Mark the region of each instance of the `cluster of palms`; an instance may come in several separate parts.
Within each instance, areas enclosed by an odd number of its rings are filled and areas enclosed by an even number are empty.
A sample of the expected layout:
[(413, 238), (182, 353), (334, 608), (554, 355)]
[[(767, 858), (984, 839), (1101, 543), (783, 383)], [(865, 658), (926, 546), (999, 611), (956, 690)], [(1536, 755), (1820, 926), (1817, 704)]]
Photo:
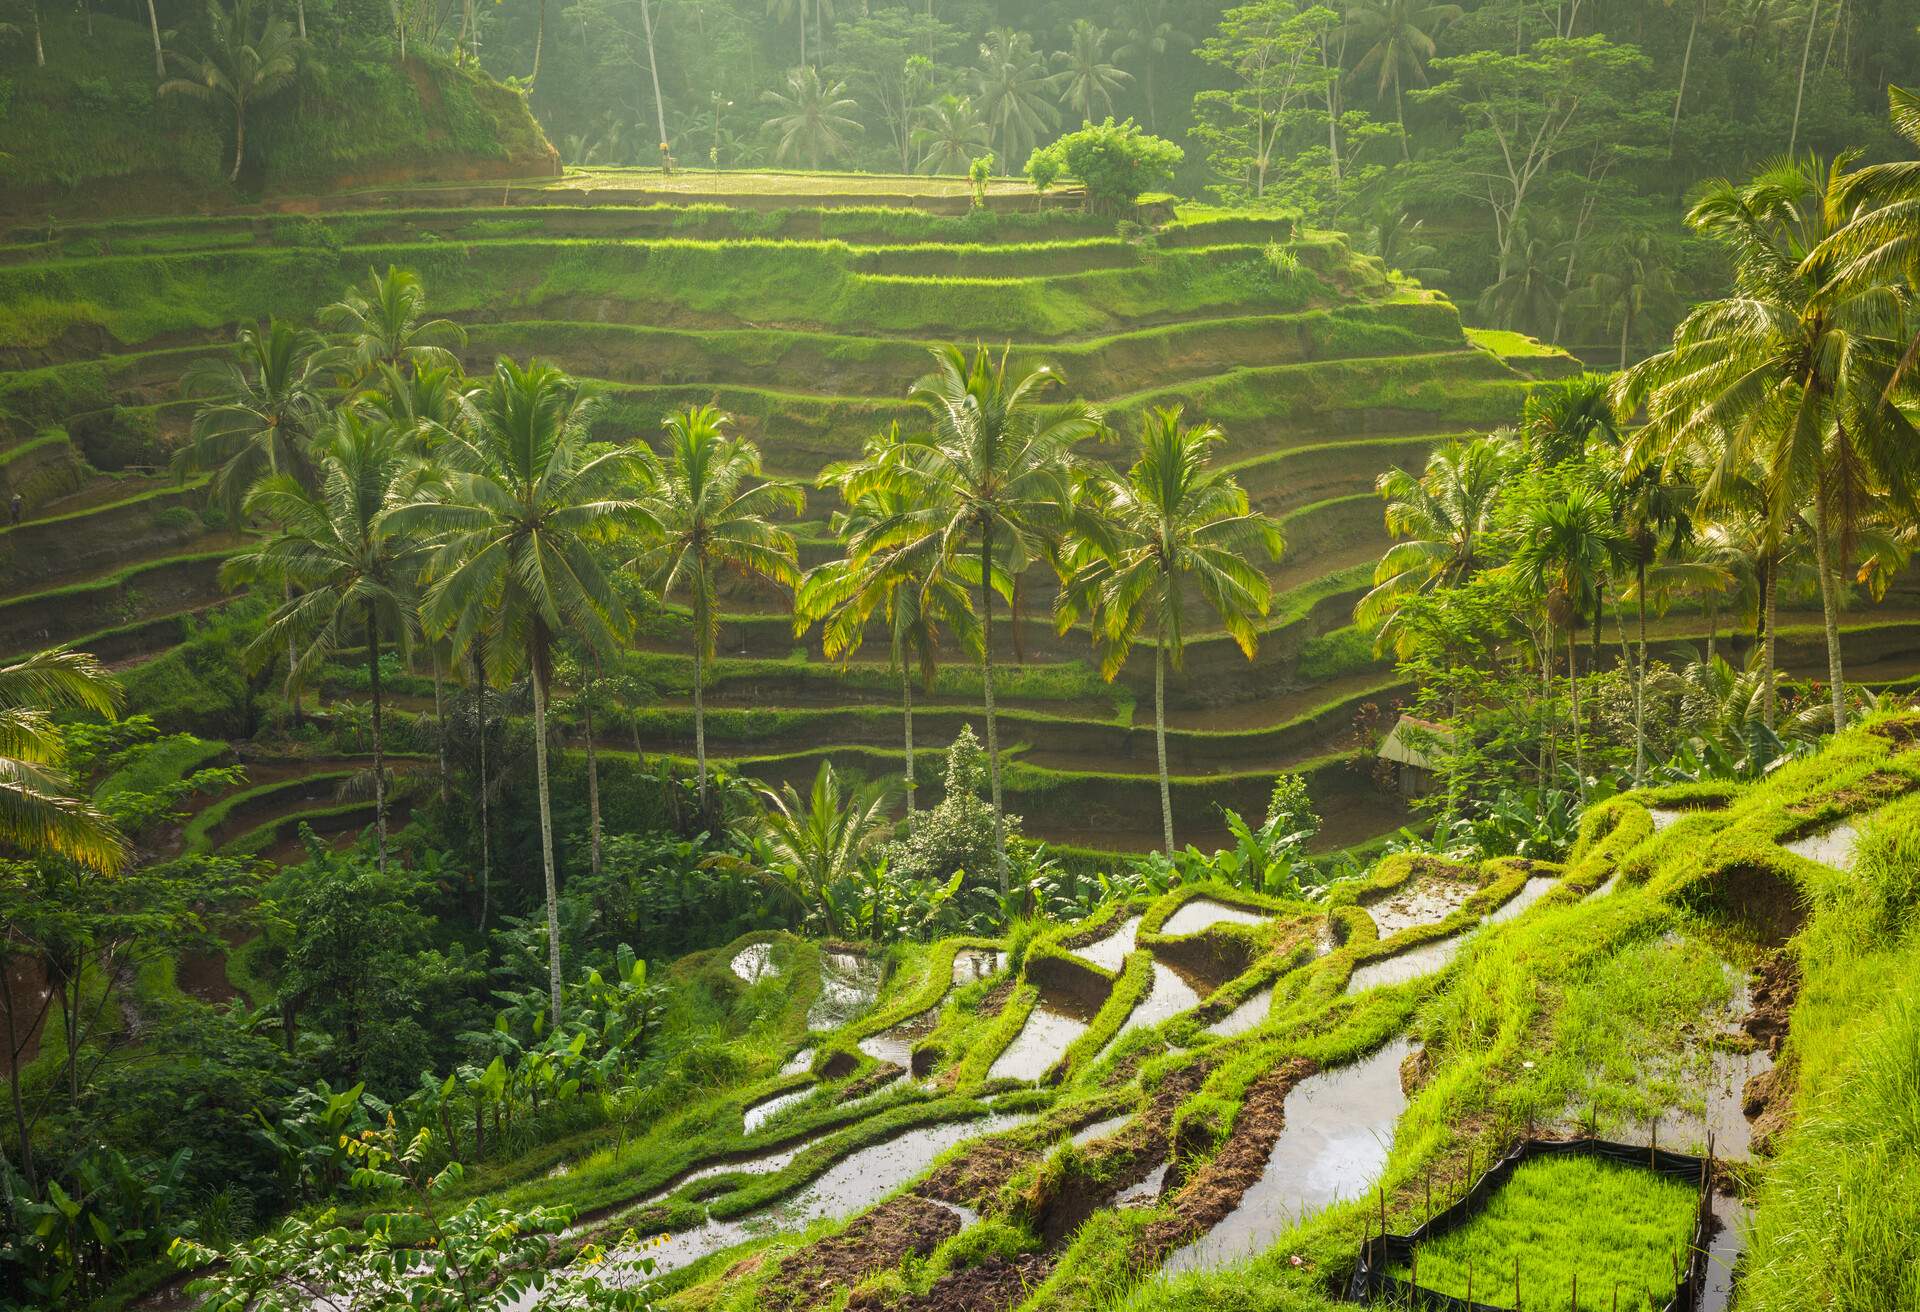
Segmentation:
[[(1133, 75), (1108, 61), (1109, 31), (1084, 18), (1073, 24), (1069, 48), (1043, 56), (1028, 33), (998, 27), (979, 46), (979, 61), (959, 86), (936, 93), (929, 63), (918, 80), (925, 99), (909, 111), (910, 166), (929, 173), (965, 173), (974, 159), (993, 153), (1011, 169), (1038, 146), (1043, 135), (1060, 126), (1063, 107), (1074, 121), (1096, 121), (1113, 113), (1113, 97), (1133, 82)], [(785, 90), (769, 90), (762, 96), (772, 115), (764, 125), (780, 162), (799, 161), (813, 167), (847, 156), (853, 139), (865, 131), (848, 79), (822, 74), (818, 66), (804, 62), (787, 72)], [(718, 125), (703, 122), (688, 129), (697, 138), (713, 130), (717, 151)]]
[(925, 416), (924, 431), (876, 436), (862, 459), (827, 471), (845, 504), (834, 520), (848, 553), (802, 577), (793, 536), (779, 521), (803, 508), (803, 489), (762, 475), (759, 452), (714, 408), (696, 405), (666, 419), (660, 447), (593, 443), (591, 398), (554, 366), (501, 359), (485, 379), (465, 378), (451, 352), (463, 336), (456, 324), (427, 317), (420, 280), (392, 269), (321, 313), (332, 338), (279, 322), (240, 331), (238, 357), (198, 367), (186, 383), (202, 400), (179, 466), (209, 472), (212, 492), (235, 515), (265, 524), (265, 537), (226, 565), (225, 579), (281, 597), (250, 650), (257, 661), (285, 658), (290, 699), (336, 654), (360, 652), (369, 678), (376, 846), (384, 863), (388, 838), (380, 653), (426, 645), (436, 670), (466, 670), (477, 692), (524, 676), (530, 686), (553, 1007), (558, 1013), (560, 971), (547, 728), (557, 652), (609, 655), (632, 630), (634, 587), (685, 607), (690, 621), (697, 790), (707, 804), (704, 688), (721, 618), (719, 583), (724, 571), (794, 589), (797, 628), (821, 624), (829, 656), (851, 657), (871, 629), (884, 630), (903, 676), (909, 810), (913, 809), (912, 675), (932, 678), (943, 641), (980, 658), (995, 815), (1002, 802), (993, 691), (993, 598), (1014, 599), (1028, 570), (1046, 562), (1060, 578), (1057, 614), (1062, 633), (1084, 621), (1113, 678), (1138, 640), (1154, 643), (1163, 818), (1172, 849), (1164, 743), (1164, 668), (1179, 664), (1194, 603), (1206, 607), (1250, 656), (1271, 588), (1251, 556), (1279, 554), (1279, 532), (1207, 458), (1219, 432), (1163, 410), (1144, 419), (1137, 462), (1125, 473), (1077, 458), (1077, 444), (1105, 430), (1092, 409), (1043, 399), (1059, 380), (1049, 368), (1011, 369), (1006, 357), (945, 347), (909, 395)]
[[(1551, 677), (1554, 647), (1564, 642), (1579, 753), (1577, 629), (1609, 605), (1631, 600), (1640, 611), (1637, 650), (1625, 661), (1634, 684), (1635, 781), (1646, 771), (1647, 613), (1683, 592), (1694, 594), (1706, 615), (1710, 667), (1722, 612), (1751, 616), (1757, 630), (1754, 711), (1769, 732), (1776, 726), (1776, 607), (1781, 587), (1804, 581), (1818, 591), (1825, 619), (1830, 727), (1843, 727), (1848, 711), (1840, 638), (1846, 572), (1877, 594), (1911, 556), (1920, 497), (1920, 438), (1913, 421), (1920, 390), (1920, 324), (1912, 314), (1920, 273), (1920, 164), (1898, 163), (1855, 170), (1846, 159), (1783, 161), (1746, 184), (1719, 183), (1705, 191), (1689, 217), (1693, 227), (1727, 245), (1733, 255), (1735, 294), (1697, 307), (1676, 330), (1672, 347), (1610, 382), (1589, 374), (1535, 395), (1523, 430), (1452, 444), (1435, 453), (1420, 476), (1394, 469), (1379, 480), (1395, 545), (1383, 557), (1355, 618), (1379, 627), (1383, 646), (1410, 642), (1398, 612), (1408, 596), (1460, 586), (1485, 569), (1509, 571), (1540, 606), (1542, 677)], [(1920, 98), (1894, 91), (1895, 126), (1920, 144)], [(1646, 423), (1636, 428), (1625, 422), (1643, 406)]]

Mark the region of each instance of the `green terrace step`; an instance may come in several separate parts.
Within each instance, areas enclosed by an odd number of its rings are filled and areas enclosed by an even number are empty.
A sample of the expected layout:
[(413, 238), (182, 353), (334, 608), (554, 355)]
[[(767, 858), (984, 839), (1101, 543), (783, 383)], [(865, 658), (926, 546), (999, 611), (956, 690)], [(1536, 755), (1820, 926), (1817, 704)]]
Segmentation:
[(44, 587), (56, 578), (124, 566), (127, 561), (170, 554), (207, 531), (199, 511), (204, 502), (204, 477), (184, 485), (176, 483), (143, 489), (123, 499), (80, 509), (64, 515), (24, 522), (17, 526), (0, 528), (0, 593), (15, 593)]
[(72, 641), (88, 634), (207, 605), (224, 595), (217, 581), (220, 568), (236, 549), (224, 549), (176, 556), (130, 565), (108, 576), (0, 601), (0, 652), (15, 654)]

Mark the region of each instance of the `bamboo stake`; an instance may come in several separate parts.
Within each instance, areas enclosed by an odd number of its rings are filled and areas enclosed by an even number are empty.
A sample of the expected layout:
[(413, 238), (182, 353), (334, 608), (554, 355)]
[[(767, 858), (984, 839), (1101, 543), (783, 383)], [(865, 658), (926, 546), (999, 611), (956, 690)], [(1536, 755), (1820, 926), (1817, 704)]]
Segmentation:
[(1611, 1312), (1618, 1312), (1618, 1304), (1619, 1286), (1617, 1280), (1613, 1286), (1612, 1305)]
[(1516, 1252), (1514, 1263), (1514, 1302), (1515, 1312), (1519, 1312), (1521, 1304), (1520, 1258)]
[(1576, 1271), (1572, 1277), (1572, 1312), (1579, 1312), (1578, 1293), (1578, 1277)]
[(1466, 1303), (1470, 1309), (1473, 1304), (1472, 1292), (1473, 1284), (1473, 1270), (1471, 1260), (1469, 1260), (1466, 1273)]

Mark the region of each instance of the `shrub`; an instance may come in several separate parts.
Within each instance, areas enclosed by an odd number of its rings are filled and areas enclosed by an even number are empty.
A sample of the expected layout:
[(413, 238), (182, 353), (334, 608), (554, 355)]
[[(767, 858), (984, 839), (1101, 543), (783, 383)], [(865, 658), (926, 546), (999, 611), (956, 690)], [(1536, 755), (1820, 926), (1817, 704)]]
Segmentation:
[(1140, 195), (1171, 179), (1185, 154), (1177, 144), (1142, 131), (1131, 117), (1117, 125), (1110, 116), (1102, 124), (1090, 124), (1060, 138), (1028, 161), (1028, 176), (1043, 190), (1039, 177), (1046, 176), (1049, 184), (1063, 174), (1080, 179), (1086, 190), (1086, 208), (1101, 213), (1118, 213), (1130, 208)]

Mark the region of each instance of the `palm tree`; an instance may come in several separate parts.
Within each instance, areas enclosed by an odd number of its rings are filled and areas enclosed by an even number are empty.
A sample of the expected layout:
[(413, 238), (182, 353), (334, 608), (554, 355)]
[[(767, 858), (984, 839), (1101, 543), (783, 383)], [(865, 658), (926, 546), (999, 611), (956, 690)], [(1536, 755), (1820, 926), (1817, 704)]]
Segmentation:
[(119, 708), (120, 693), (110, 674), (90, 655), (58, 646), (0, 667), (0, 843), (28, 857), (59, 856), (110, 874), (120, 870), (128, 858), (127, 844), (109, 819), (76, 791), (63, 770), (64, 741), (52, 717), (59, 711), (80, 710), (110, 716)]
[(1484, 290), (1479, 299), (1479, 308), (1505, 327), (1538, 335), (1549, 335), (1559, 319), (1559, 308), (1566, 289), (1554, 272), (1551, 248), (1546, 241), (1528, 236), (1523, 226), (1514, 244), (1520, 258), (1510, 266), (1503, 264), (1507, 271)]
[(1028, 34), (996, 27), (979, 47), (980, 62), (972, 74), (982, 115), (998, 134), (1001, 161), (1009, 172), (1017, 170), (1036, 143), (1041, 131), (1058, 125), (1058, 114), (1046, 96), (1049, 84), (1043, 60)]
[(1353, 70), (1353, 77), (1376, 76), (1376, 97), (1383, 98), (1391, 86), (1404, 159), (1410, 159), (1404, 115), (1403, 92), (1408, 79), (1426, 85), (1426, 65), (1436, 52), (1435, 35), (1462, 14), (1461, 6), (1449, 3), (1437, 4), (1427, 0), (1362, 0), (1346, 13), (1350, 32), (1363, 43), (1370, 43)]
[[(272, 319), (263, 333), (249, 324), (237, 331), (237, 360), (204, 359), (191, 365), (182, 378), (182, 392), (203, 401), (192, 419), (187, 442), (176, 451), (172, 463), (176, 475), (209, 470), (209, 496), (236, 523), (243, 518), (247, 497), (256, 483), (269, 476), (286, 475), (311, 488), (315, 483), (307, 443), (324, 410), (321, 373), (323, 342), (314, 332)], [(288, 642), (286, 690), (297, 724), (301, 711), (294, 645)]]
[(786, 21), (790, 16), (797, 21), (799, 29), (799, 67), (808, 66), (807, 53), (807, 24), (806, 19), (809, 0), (767, 0), (766, 11), (767, 16), (778, 21)]
[[(1578, 684), (1577, 637), (1580, 617), (1589, 611), (1603, 591), (1616, 551), (1610, 508), (1602, 490), (1588, 483), (1551, 481), (1524, 489), (1510, 566), (1522, 587), (1543, 601), (1550, 632), (1564, 630), (1566, 637), (1571, 721), (1579, 792), (1584, 801), (1585, 782)], [(1551, 635), (1542, 658), (1551, 667)]]
[(1060, 70), (1049, 79), (1050, 86), (1059, 93), (1061, 103), (1075, 110), (1083, 122), (1097, 121), (1096, 107), (1110, 117), (1113, 112), (1113, 96), (1133, 80), (1131, 74), (1105, 61), (1105, 44), (1109, 34), (1087, 18), (1076, 19), (1071, 32), (1071, 48), (1052, 55), (1052, 62)]
[(1528, 459), (1536, 468), (1549, 468), (1582, 455), (1595, 441), (1616, 447), (1620, 441), (1619, 422), (1611, 393), (1612, 380), (1606, 375), (1589, 372), (1531, 388), (1524, 402), (1521, 434)]
[(888, 836), (892, 828), (885, 815), (885, 789), (878, 784), (847, 791), (829, 761), (823, 761), (804, 800), (790, 782), (779, 789), (759, 788), (765, 806), (764, 829), (770, 863), (784, 874), (807, 905), (823, 913), (828, 935), (842, 932), (831, 893), (835, 886), (860, 874), (863, 862)]
[[(845, 559), (825, 563), (808, 573), (795, 595), (795, 634), (820, 621), (823, 651), (829, 659), (847, 660), (859, 650), (873, 615), (882, 614), (888, 629), (891, 661), (902, 677), (906, 809), (910, 817), (916, 810), (917, 784), (913, 724), (913, 683), (916, 670), (930, 692), (937, 672), (942, 628), (952, 633), (963, 650), (978, 653), (979, 625), (963, 583), (942, 566), (936, 542), (926, 538), (896, 546), (884, 542), (889, 526), (911, 507), (899, 495), (871, 487), (863, 495), (847, 498), (846, 508), (836, 512), (831, 523), (833, 535), (848, 545)], [(897, 423), (868, 442), (864, 462), (830, 467), (821, 475), (821, 485), (845, 486), (872, 464), (884, 464), (902, 443)]]
[(1840, 596), (1835, 576), (1865, 519), (1885, 507), (1910, 515), (1920, 506), (1920, 434), (1899, 407), (1882, 403), (1901, 367), (1904, 296), (1893, 289), (1838, 280), (1844, 265), (1832, 237), (1847, 226), (1857, 206), (1845, 156), (1824, 165), (1812, 158), (1775, 164), (1749, 184), (1713, 183), (1689, 214), (1689, 225), (1729, 246), (1735, 264), (1735, 295), (1696, 307), (1675, 331), (1672, 348), (1643, 362), (1622, 378), (1623, 410), (1645, 403), (1649, 420), (1628, 454), (1635, 461), (1695, 459), (1708, 470), (1702, 500), (1710, 507), (1725, 496), (1729, 483), (1757, 467), (1762, 497), (1780, 539), (1801, 506), (1808, 505), (1826, 632), (1834, 727), (1843, 728), (1846, 713), (1839, 631)]
[(283, 91), (294, 78), (301, 41), (285, 18), (269, 14), (256, 35), (251, 0), (235, 0), (232, 10), (223, 10), (216, 0), (208, 0), (208, 15), (212, 41), (207, 51), (195, 59), (171, 51), (166, 54), (183, 76), (160, 83), (159, 94), (183, 94), (226, 103), (232, 111), (235, 128), (234, 158), (228, 181), (237, 183), (244, 160), (248, 108)]
[(455, 651), (470, 653), (484, 637), (485, 679), (501, 679), (522, 662), (531, 677), (535, 718), (534, 741), (549, 949), (549, 978), (553, 1024), (561, 1021), (561, 968), (548, 763), (548, 710), (554, 643), (563, 632), (589, 650), (608, 650), (627, 615), (597, 548), (610, 526), (638, 509), (617, 492), (634, 456), (625, 449), (589, 454), (589, 409), (576, 383), (552, 365), (501, 360), (475, 402), (475, 418), (439, 454), (448, 475), (448, 491), (393, 514), (392, 529), (405, 534), (417, 524), (442, 535), (432, 562), (423, 616), (430, 631), (451, 634)]
[(938, 102), (922, 109), (920, 125), (913, 130), (914, 143), (922, 151), (921, 172), (965, 174), (973, 160), (988, 153), (991, 147), (991, 128), (980, 119), (975, 103), (969, 98), (946, 95)]
[(1630, 336), (1636, 323), (1652, 312), (1673, 293), (1670, 262), (1645, 233), (1629, 235), (1611, 245), (1599, 269), (1591, 276), (1587, 289), (1609, 325), (1619, 324), (1618, 369), (1626, 370)]
[(1404, 641), (1397, 619), (1398, 605), (1408, 596), (1465, 582), (1484, 562), (1500, 492), (1517, 463), (1513, 438), (1497, 434), (1448, 444), (1431, 454), (1420, 477), (1396, 467), (1380, 475), (1375, 488), (1386, 501), (1386, 531), (1398, 540), (1375, 566), (1372, 588), (1355, 606), (1354, 621), (1364, 627), (1381, 626), (1376, 643), (1384, 649)]
[(466, 344), (465, 330), (447, 318), (426, 319), (426, 289), (416, 273), (389, 265), (385, 275), (370, 269), (368, 289), (351, 288), (340, 301), (320, 309), (320, 324), (346, 334), (339, 354), (354, 383), (365, 382), (384, 370), (408, 379), (424, 370), (457, 368), (457, 361), (450, 347)]
[(822, 159), (840, 156), (848, 147), (848, 137), (865, 131), (862, 124), (848, 115), (858, 108), (855, 101), (846, 96), (847, 84), (843, 81), (824, 84), (817, 69), (808, 64), (789, 71), (787, 78), (790, 94), (767, 90), (762, 99), (782, 112), (768, 120), (766, 128), (779, 136), (776, 157), (783, 162), (793, 155), (804, 154), (810, 168), (818, 169)]
[[(1920, 158), (1866, 166), (1846, 179), (1847, 200), (1854, 217), (1813, 251), (1812, 257), (1831, 270), (1834, 287), (1863, 290), (1903, 281), (1910, 292), (1920, 293), (1920, 162)], [(1895, 131), (1915, 147), (1920, 149), (1920, 93), (1889, 86), (1890, 116)], [(1920, 320), (1910, 324), (1913, 334), (1882, 396), (1883, 405), (1920, 370)]]
[(1166, 0), (1134, 0), (1122, 17), (1121, 28), (1125, 40), (1115, 51), (1115, 59), (1138, 62), (1144, 71), (1143, 88), (1146, 97), (1149, 129), (1157, 132), (1156, 85), (1155, 72), (1158, 62), (1175, 51), (1188, 49), (1194, 44), (1192, 36), (1174, 27), (1166, 14)]
[(1165, 852), (1171, 857), (1175, 849), (1165, 737), (1165, 676), (1168, 665), (1183, 668), (1187, 603), (1197, 596), (1251, 661), (1257, 646), (1256, 622), (1268, 613), (1272, 584), (1252, 558), (1278, 559), (1285, 545), (1278, 522), (1250, 509), (1247, 494), (1231, 476), (1209, 466), (1210, 448), (1225, 436), (1215, 425), (1182, 426), (1180, 407), (1154, 409), (1142, 417), (1137, 459), (1125, 475), (1098, 466), (1087, 475), (1087, 513), (1096, 527), (1070, 551), (1074, 567), (1055, 612), (1063, 633), (1084, 616), (1091, 618), (1102, 653), (1102, 673), (1109, 681), (1119, 674), (1135, 641), (1145, 637), (1154, 643), (1155, 736)]
[(1102, 429), (1098, 412), (1078, 403), (1047, 407), (1041, 395), (1061, 380), (1047, 365), (1009, 373), (1008, 357), (977, 349), (971, 357), (955, 345), (933, 348), (935, 369), (914, 383), (908, 398), (928, 415), (929, 431), (911, 436), (887, 457), (845, 481), (842, 494), (857, 500), (871, 490), (898, 497), (907, 508), (875, 533), (876, 542), (906, 547), (919, 543), (931, 544), (941, 569), (953, 571), (962, 555), (973, 550), (979, 565), (982, 678), (999, 881), (1003, 895), (1008, 889), (1004, 811), (993, 688), (992, 595), (1007, 581), (1009, 561), (1021, 566), (1046, 554), (1048, 542), (1060, 538), (1071, 507), (1074, 446)]
[(371, 698), (372, 771), (379, 864), (385, 869), (388, 835), (380, 655), (383, 641), (409, 648), (417, 619), (415, 585), (428, 557), (422, 540), (395, 528), (396, 512), (409, 505), (432, 472), (408, 456), (404, 442), (387, 423), (341, 408), (316, 446), (317, 489), (283, 473), (262, 481), (248, 498), (248, 510), (279, 527), (263, 544), (230, 560), (222, 571), (227, 583), (278, 580), (292, 596), (269, 617), (253, 646), (261, 652), (282, 641), (297, 646), (296, 675), (309, 674), (341, 649), (364, 643)]
[(728, 418), (711, 406), (694, 406), (665, 420), (667, 448), (664, 458), (644, 449), (639, 453), (641, 508), (634, 518), (643, 547), (631, 566), (663, 601), (685, 592), (691, 605), (694, 654), (693, 698), (699, 802), (706, 810), (708, 775), (704, 734), (704, 668), (714, 655), (719, 618), (715, 606), (716, 577), (722, 568), (790, 587), (799, 583), (794, 536), (772, 522), (780, 512), (798, 513), (806, 502), (801, 488), (762, 480), (759, 450), (752, 442), (727, 432)]

